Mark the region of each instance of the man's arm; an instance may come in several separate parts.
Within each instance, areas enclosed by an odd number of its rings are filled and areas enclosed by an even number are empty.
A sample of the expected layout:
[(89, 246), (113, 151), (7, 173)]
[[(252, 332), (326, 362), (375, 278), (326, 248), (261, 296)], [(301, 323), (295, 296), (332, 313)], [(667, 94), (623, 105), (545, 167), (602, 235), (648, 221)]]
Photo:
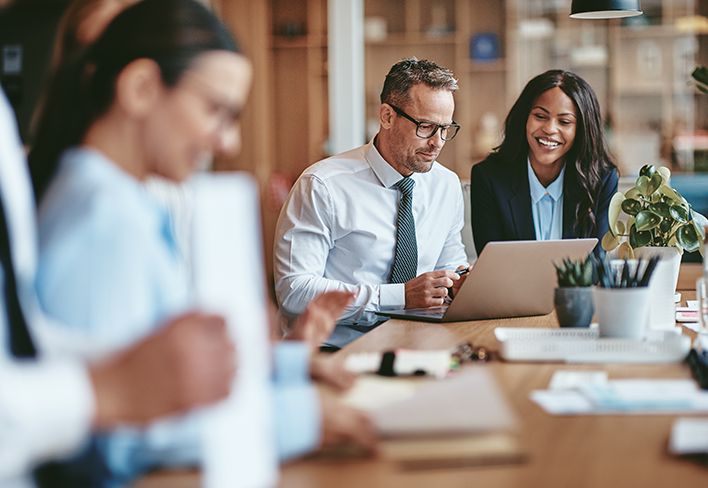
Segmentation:
[(332, 233), (334, 206), (327, 188), (320, 179), (312, 175), (303, 175), (296, 183), (279, 217), (275, 235), (274, 264), (276, 293), (281, 307), (288, 316), (298, 315), (304, 311), (308, 303), (323, 292), (332, 291), (346, 291), (354, 294), (354, 299), (339, 319), (356, 319), (365, 312), (379, 310), (380, 306), (404, 306), (404, 284), (350, 284), (324, 277), (328, 256), (334, 245)]
[(0, 482), (20, 476), (42, 461), (67, 456), (84, 442), (90, 431), (114, 427), (120, 424), (143, 425), (157, 418), (182, 412), (217, 401), (228, 394), (235, 370), (234, 348), (221, 318), (200, 314), (188, 314), (173, 320), (156, 333), (117, 355), (87, 367), (68, 360), (19, 363), (5, 358), (0, 360), (0, 440)]

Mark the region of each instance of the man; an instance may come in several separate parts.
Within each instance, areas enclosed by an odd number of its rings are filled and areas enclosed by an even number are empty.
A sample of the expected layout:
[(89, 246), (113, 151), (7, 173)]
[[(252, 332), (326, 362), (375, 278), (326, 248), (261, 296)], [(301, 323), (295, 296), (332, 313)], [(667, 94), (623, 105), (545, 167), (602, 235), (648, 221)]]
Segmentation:
[(463, 200), (458, 176), (435, 161), (445, 143), (456, 135), (460, 127), (453, 121), (454, 103), (453, 94), (457, 89), (457, 82), (450, 71), (430, 61), (411, 58), (396, 63), (387, 75), (381, 95), (378, 135), (366, 145), (321, 161), (308, 168), (296, 182), (280, 215), (276, 230), (274, 265), (278, 301), (287, 315), (297, 315), (316, 294), (331, 290), (349, 290), (357, 295), (342, 317), (326, 345), (341, 347), (371, 328), (379, 320), (374, 313), (385, 308), (417, 308), (443, 305), (449, 289), (455, 292), (462, 280), (453, 270), (467, 261), (460, 234), (463, 226)]

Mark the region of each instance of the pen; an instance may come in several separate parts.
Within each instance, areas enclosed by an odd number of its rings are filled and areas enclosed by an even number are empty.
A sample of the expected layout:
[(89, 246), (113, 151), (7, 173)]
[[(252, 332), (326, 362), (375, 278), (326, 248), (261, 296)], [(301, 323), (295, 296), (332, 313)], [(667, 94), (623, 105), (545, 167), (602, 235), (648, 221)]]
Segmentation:
[[(456, 270), (455, 273), (457, 273), (460, 277), (465, 275), (470, 272), (470, 268), (469, 266), (460, 270)], [(448, 288), (448, 295), (451, 299), (454, 298), (453, 290), (452, 288)]]

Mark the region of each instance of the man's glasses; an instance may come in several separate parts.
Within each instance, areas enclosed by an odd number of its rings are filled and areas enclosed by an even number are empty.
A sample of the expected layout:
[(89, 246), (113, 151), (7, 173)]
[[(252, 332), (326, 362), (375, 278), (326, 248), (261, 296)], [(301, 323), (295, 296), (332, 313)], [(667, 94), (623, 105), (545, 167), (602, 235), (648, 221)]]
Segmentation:
[(439, 129), (443, 141), (448, 141), (453, 139), (457, 134), (460, 128), (460, 125), (453, 121), (452, 124), (441, 125), (430, 122), (422, 122), (417, 120), (399, 108), (389, 103), (388, 105), (399, 115), (407, 119), (416, 125), (416, 134), (419, 138), (428, 139), (433, 137)]

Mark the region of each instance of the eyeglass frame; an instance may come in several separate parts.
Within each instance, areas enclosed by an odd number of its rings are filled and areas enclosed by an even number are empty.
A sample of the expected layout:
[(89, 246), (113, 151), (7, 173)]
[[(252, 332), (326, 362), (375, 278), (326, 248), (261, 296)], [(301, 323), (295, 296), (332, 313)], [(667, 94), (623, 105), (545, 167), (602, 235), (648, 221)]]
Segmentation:
[[(398, 107), (390, 103), (387, 103), (394, 111), (398, 115), (403, 117), (412, 122), (416, 125), (416, 136), (422, 139), (429, 139), (435, 136), (440, 129), (441, 139), (446, 142), (453, 139), (460, 130), (461, 126), (453, 120), (451, 124), (438, 124), (428, 121), (420, 121), (414, 118)], [(428, 124), (437, 126), (429, 136), (422, 136), (418, 133), (421, 124)], [(455, 133), (449, 139), (443, 136), (443, 130), (447, 132), (452, 127), (456, 127)]]

